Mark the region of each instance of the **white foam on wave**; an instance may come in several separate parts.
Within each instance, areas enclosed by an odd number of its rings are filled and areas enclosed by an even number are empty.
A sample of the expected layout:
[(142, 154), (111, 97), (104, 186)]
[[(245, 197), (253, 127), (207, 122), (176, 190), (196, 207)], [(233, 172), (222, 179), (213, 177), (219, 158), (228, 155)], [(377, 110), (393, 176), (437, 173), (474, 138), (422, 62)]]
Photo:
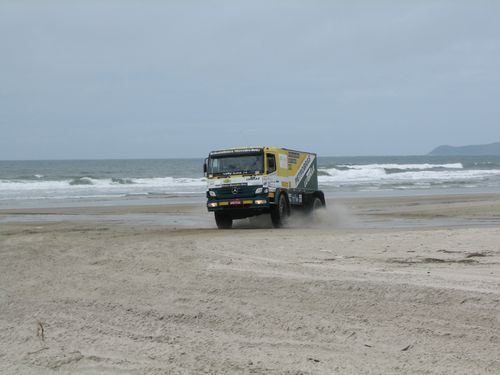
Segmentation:
[(328, 175), (319, 176), (319, 181), (337, 181), (335, 180), (348, 181), (373, 180), (377, 179), (382, 178), (388, 174), (386, 172), (384, 168), (352, 169), (341, 170), (334, 168), (329, 169), (319, 169), (319, 171), (326, 173)]
[(384, 168), (362, 169), (355, 169), (339, 170), (334, 168), (328, 170), (328, 175), (319, 176), (319, 182), (323, 184), (350, 183), (375, 183), (379, 181), (386, 182), (405, 182), (415, 184), (420, 181), (462, 181), (479, 180), (493, 176), (500, 176), (500, 170), (441, 170), (437, 171), (429, 170), (411, 171), (396, 173), (387, 173)]
[[(5, 190), (18, 189), (22, 190), (41, 189), (59, 189), (63, 188), (82, 189), (90, 188), (88, 186), (99, 187), (110, 187), (108, 188), (139, 185), (145, 187), (171, 187), (206, 186), (206, 178), (180, 178), (168, 177), (144, 178), (106, 179), (96, 179), (88, 177), (80, 177), (80, 178), (69, 180), (47, 181), (33, 180), (0, 180), (0, 191)], [(79, 184), (78, 181), (83, 181), (84, 183)], [(129, 183), (125, 183), (122, 181), (129, 181)]]
[(435, 164), (424, 163), (418, 164), (398, 164), (393, 163), (389, 164), (376, 164), (354, 165), (338, 165), (338, 167), (359, 170), (388, 169), (411, 170), (417, 170), (440, 169), (463, 169), (462, 163)]
[(154, 187), (173, 186), (180, 187), (180, 186), (184, 187), (188, 186), (195, 187), (206, 187), (206, 178), (185, 178), (163, 177), (158, 177), (156, 178), (143, 178), (131, 179), (133, 183), (143, 185)]
[(144, 178), (102, 179), (96, 179), (88, 177), (79, 177), (81, 178), (55, 181), (31, 180), (0, 180), (0, 200), (17, 199), (40, 199), (60, 197), (69, 198), (94, 197), (101, 196), (122, 196), (137, 195), (160, 194), (173, 194), (180, 195), (201, 194), (205, 191), (206, 185), (206, 178), (184, 178), (166, 177)]
[[(444, 173), (433, 174), (433, 178), (437, 178), (449, 176), (448, 172), (463, 171), (463, 165), (460, 163), (436, 164), (423, 163), (419, 164), (403, 164), (388, 163), (384, 164), (347, 165), (339, 165), (335, 168), (318, 168), (324, 174), (319, 176), (319, 181), (327, 183), (337, 181), (352, 182), (373, 181), (387, 179), (425, 179), (431, 176), (425, 172), (442, 172)], [(410, 175), (407, 173), (415, 173)], [(388, 173), (389, 170), (393, 173)]]

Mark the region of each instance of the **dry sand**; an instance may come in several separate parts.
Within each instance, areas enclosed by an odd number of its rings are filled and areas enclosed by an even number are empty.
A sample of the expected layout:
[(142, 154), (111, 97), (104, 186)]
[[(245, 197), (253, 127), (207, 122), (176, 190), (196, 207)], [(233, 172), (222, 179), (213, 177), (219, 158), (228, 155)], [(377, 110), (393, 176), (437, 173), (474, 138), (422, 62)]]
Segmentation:
[(150, 374), (500, 374), (500, 195), (476, 195), (387, 198), (329, 201), (331, 208), (318, 226), (310, 226), (308, 220), (296, 220), (291, 229), (260, 229), (261, 223), (243, 224), (230, 231), (215, 230), (211, 217), (198, 206), (162, 206), (0, 210), (0, 373), (5, 374)]

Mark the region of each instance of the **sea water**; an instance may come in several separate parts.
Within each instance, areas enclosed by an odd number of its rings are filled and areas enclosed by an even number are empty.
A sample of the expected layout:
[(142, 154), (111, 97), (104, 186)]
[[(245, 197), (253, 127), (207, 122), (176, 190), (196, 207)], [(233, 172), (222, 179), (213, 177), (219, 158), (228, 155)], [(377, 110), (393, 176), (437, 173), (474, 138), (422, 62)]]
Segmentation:
[[(155, 159), (151, 160), (68, 160), (46, 161), (0, 161), (0, 208), (33, 207), (80, 205), (136, 204), (153, 203), (203, 202), (205, 195), (206, 181), (203, 175), (203, 159)], [(500, 192), (500, 156), (467, 156), (453, 157), (421, 156), (381, 156), (373, 157), (318, 157), (318, 175), (320, 187), (328, 197), (343, 196), (359, 196), (465, 193), (474, 191), (491, 192)]]

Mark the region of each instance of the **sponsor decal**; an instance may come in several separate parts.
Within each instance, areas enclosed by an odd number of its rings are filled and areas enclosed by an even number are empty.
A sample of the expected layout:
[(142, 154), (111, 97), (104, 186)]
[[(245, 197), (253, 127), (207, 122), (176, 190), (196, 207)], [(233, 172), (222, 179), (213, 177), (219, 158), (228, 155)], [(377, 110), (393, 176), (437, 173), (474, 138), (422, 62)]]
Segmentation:
[(246, 177), (245, 180), (249, 186), (262, 185), (263, 183), (263, 178), (260, 176), (248, 176), (250, 177)]
[(280, 168), (282, 169), (286, 169), (288, 168), (288, 164), (287, 155), (285, 154), (279, 154), (279, 160)]
[(300, 168), (295, 178), (295, 186), (298, 186), (300, 182), (304, 177), (307, 171), (310, 167), (314, 159), (314, 157), (312, 154), (308, 154), (306, 158)]
[(219, 150), (210, 152), (209, 156), (222, 155), (238, 154), (251, 153), (257, 153), (262, 152), (262, 149), (258, 148), (240, 148), (242, 149), (237, 149)]
[(304, 187), (308, 187), (307, 186), (310, 180), (314, 173), (315, 170), (314, 163), (308, 171), (307, 171), (304, 183)]

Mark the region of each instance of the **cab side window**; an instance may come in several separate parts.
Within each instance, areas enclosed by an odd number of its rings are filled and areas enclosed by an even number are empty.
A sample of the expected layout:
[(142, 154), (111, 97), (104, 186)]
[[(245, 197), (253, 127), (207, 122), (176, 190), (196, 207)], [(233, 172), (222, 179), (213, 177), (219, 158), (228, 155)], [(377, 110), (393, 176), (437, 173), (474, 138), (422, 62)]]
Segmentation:
[(268, 173), (272, 173), (276, 171), (276, 167), (275, 156), (274, 154), (267, 154), (267, 159)]

